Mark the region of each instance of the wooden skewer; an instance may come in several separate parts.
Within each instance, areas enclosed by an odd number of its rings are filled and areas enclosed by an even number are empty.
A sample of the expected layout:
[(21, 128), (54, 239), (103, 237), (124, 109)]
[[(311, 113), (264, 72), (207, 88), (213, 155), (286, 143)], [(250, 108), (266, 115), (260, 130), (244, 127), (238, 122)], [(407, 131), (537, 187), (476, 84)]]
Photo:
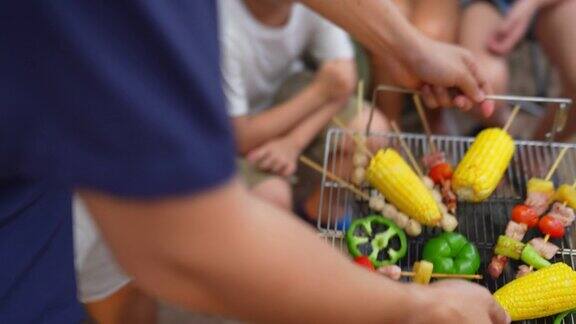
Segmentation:
[(514, 108), (503, 129), (504, 131), (508, 132), (509, 129), (515, 119), (521, 108), (520, 105), (516, 105)]
[(371, 158), (375, 157), (374, 156), (374, 155), (369, 149), (360, 139), (358, 135), (359, 134), (355, 134), (347, 128), (341, 120), (337, 117), (333, 117), (332, 119), (333, 123), (337, 125), (340, 128), (348, 135), (352, 138), (356, 145), (366, 154)]
[(360, 118), (362, 111), (364, 107), (364, 102), (363, 98), (364, 92), (364, 80), (361, 79), (358, 84), (357, 95), (357, 117)]
[(561, 151), (557, 158), (549, 170), (548, 174), (546, 176), (545, 181), (549, 181), (552, 177), (558, 167), (559, 166), (568, 150), (568, 147), (564, 147)]
[[(469, 279), (480, 280), (484, 277), (481, 275), (476, 275), (456, 274), (448, 274), (434, 273), (430, 276), (433, 278), (442, 278), (463, 279)], [(414, 277), (416, 274), (413, 272), (403, 272), (405, 271), (401, 272), (401, 275), (407, 277)]]
[(367, 194), (363, 192), (353, 185), (344, 180), (338, 176), (325, 169), (315, 162), (308, 158), (304, 156), (300, 156), (299, 160), (304, 164), (313, 169), (325, 175), (332, 180), (337, 182), (344, 187), (349, 190), (353, 192), (361, 197), (366, 200), (368, 200), (371, 198)]
[(431, 137), (432, 135), (431, 129), (428, 120), (426, 116), (425, 110), (421, 100), (420, 95), (416, 94), (413, 95), (413, 100), (417, 110), (419, 116), (423, 126), (430, 146), (432, 153), (436, 152), (437, 150), (435, 143), (433, 142)]
[(391, 122), (391, 126), (393, 130), (398, 137), (401, 145), (412, 165), (412, 166), (420, 178), (424, 177), (423, 176), (423, 173), (411, 151), (407, 144), (401, 136), (400, 131), (398, 127), (395, 122)]

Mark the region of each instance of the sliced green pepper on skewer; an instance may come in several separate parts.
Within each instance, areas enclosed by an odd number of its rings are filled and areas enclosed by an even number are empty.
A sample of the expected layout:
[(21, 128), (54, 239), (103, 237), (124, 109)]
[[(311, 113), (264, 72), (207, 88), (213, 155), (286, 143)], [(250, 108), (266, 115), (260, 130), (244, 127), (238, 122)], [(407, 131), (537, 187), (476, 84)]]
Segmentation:
[(495, 254), (508, 257), (517, 260), (521, 258), (522, 252), (526, 246), (524, 243), (503, 235), (500, 235), (498, 238), (497, 244), (494, 250)]
[(345, 236), (349, 252), (353, 257), (366, 256), (370, 259), (376, 268), (394, 264), (407, 254), (407, 239), (404, 231), (391, 221), (382, 217), (383, 216), (374, 215), (359, 219), (352, 222)]
[(480, 256), (477, 248), (462, 235), (458, 233), (452, 233), (446, 232), (436, 237), (431, 239), (425, 244), (423, 252), (423, 259), (434, 264), (434, 273), (457, 274), (475, 274), (480, 266)]
[(529, 244), (527, 244), (522, 251), (521, 255), (521, 259), (522, 261), (536, 269), (539, 269), (550, 266), (551, 264), (549, 261), (540, 256), (540, 254)]

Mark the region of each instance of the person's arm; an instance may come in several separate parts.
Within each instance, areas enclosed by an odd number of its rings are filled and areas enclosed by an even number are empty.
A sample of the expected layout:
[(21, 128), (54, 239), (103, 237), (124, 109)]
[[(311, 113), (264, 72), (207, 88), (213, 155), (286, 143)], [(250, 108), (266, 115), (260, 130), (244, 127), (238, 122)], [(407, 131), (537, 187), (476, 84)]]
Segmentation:
[(317, 81), (313, 81), (312, 83), (292, 98), (255, 115), (248, 115), (232, 118), (235, 131), (237, 146), (240, 153), (245, 154), (269, 140), (282, 135), (286, 133), (305, 117), (309, 115), (323, 105), (328, 101), (329, 95), (323, 85)]
[(464, 95), (458, 95), (452, 99), (455, 106), (464, 109), (471, 107), (473, 103), (481, 103), (481, 109), (485, 115), (490, 115), (495, 107), (492, 101), (484, 101), (486, 93), (491, 93), (490, 87), (479, 70), (470, 52), (456, 46), (445, 44), (429, 39), (414, 28), (390, 0), (372, 1), (340, 0), (336, 4), (332, 1), (320, 0), (299, 0), (303, 3), (332, 21), (341, 26), (350, 33), (372, 52), (386, 54), (394, 56), (412, 76), (411, 80), (397, 80), (407, 87), (420, 88), (425, 84), (431, 85), (434, 90), (423, 93), (425, 97), (436, 97), (438, 101), (443, 101), (448, 96), (448, 92), (443, 88), (456, 88), (462, 91)]
[(340, 64), (337, 67), (342, 80), (348, 80), (348, 88), (347, 95), (340, 100), (328, 103), (319, 111), (307, 118), (301, 123), (286, 135), (300, 151), (304, 150), (318, 134), (330, 121), (332, 117), (338, 113), (347, 102), (350, 97), (350, 93), (356, 83), (357, 77), (355, 69), (356, 68), (353, 60), (340, 60)]
[(233, 119), (238, 149), (242, 154), (246, 154), (272, 140), (287, 134), (306, 118), (334, 102), (340, 102), (348, 97), (354, 89), (356, 77), (354, 70), (354, 66), (349, 59), (333, 59), (322, 64), (311, 83), (291, 99), (252, 116), (237, 117)]
[(502, 314), (486, 289), (465, 282), (452, 288), (423, 288), (394, 282), (356, 266), (322, 241), (317, 234), (294, 217), (250, 195), (238, 182), (234, 182), (190, 197), (145, 201), (116, 198), (99, 192), (85, 191), (81, 193), (90, 208), (121, 265), (135, 278), (135, 282), (156, 296), (194, 311), (215, 313), (258, 322), (318, 322), (413, 323), (426, 322), (492, 323), (488, 316)]

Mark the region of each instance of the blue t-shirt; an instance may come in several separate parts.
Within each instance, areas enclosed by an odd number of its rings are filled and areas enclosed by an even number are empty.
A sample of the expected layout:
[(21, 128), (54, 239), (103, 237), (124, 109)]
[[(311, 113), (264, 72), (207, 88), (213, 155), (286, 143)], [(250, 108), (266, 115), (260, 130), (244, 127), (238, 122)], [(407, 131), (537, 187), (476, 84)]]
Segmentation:
[(82, 316), (75, 298), (70, 212), (70, 193), (72, 188), (83, 187), (97, 189), (120, 196), (141, 198), (194, 193), (223, 183), (234, 174), (234, 145), (221, 91), (215, 0), (135, 0), (89, 1), (67, 0), (35, 1), (9, 0), (0, 4), (0, 323), (76, 323)]

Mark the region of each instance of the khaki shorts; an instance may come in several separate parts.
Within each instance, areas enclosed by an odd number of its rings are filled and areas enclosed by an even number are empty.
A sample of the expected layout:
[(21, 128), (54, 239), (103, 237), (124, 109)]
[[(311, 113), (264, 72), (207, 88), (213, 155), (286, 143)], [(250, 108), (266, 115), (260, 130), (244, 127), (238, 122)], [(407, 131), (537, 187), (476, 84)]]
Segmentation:
[[(277, 95), (274, 100), (274, 103), (279, 103), (287, 100), (312, 82), (314, 75), (310, 72), (303, 72), (294, 75), (287, 80), (279, 90)], [(252, 165), (245, 159), (240, 157), (237, 160), (238, 169), (246, 185), (251, 188), (271, 177), (276, 175), (263, 171)], [(325, 143), (327, 131), (330, 127), (336, 127), (331, 121), (316, 137), (304, 152), (305, 155), (317, 161), (321, 161), (323, 157)], [(337, 117), (346, 124), (353, 120), (357, 110), (356, 98), (351, 98), (343, 109), (338, 113)]]

